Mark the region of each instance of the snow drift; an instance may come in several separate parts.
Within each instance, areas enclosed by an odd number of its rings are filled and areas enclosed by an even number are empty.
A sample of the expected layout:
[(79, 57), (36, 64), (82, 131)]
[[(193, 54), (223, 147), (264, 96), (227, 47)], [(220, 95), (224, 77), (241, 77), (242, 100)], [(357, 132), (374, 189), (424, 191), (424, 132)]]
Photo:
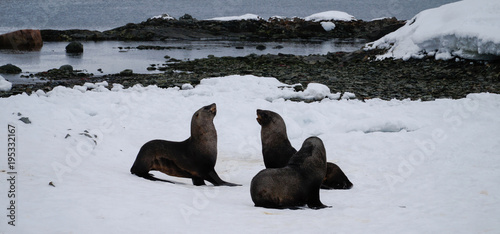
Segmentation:
[(394, 58), (407, 60), (411, 58), (422, 58), (427, 55), (433, 56), (437, 59), (450, 59), (456, 56), (469, 59), (492, 59), (500, 57), (500, 1), (494, 0), (465, 0), (445, 5), (436, 8), (423, 11), (407, 22), (406, 25), (395, 31), (374, 42), (367, 44), (366, 49), (388, 49), (387, 53), (378, 57), (379, 59)]

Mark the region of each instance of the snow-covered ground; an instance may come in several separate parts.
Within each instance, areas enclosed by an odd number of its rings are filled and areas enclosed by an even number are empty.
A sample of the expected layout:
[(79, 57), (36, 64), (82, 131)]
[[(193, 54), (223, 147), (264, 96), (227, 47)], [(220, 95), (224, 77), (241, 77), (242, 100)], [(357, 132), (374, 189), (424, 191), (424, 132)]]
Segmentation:
[[(439, 99), (433, 102), (369, 100), (335, 100), (336, 94), (328, 94), (324, 86), (316, 84), (303, 93), (295, 93), (275, 79), (250, 76), (232, 76), (204, 80), (193, 89), (163, 89), (152, 86), (123, 89), (118, 85), (110, 91), (102, 84), (90, 84), (73, 88), (58, 87), (47, 93), (40, 91), (32, 95), (20, 95), (0, 99), (0, 122), (3, 126), (0, 134), (1, 170), (0, 195), (0, 233), (289, 233), (500, 233), (500, 188), (498, 184), (500, 176), (500, 94), (471, 94), (460, 100)], [(355, 185), (351, 190), (321, 190), (321, 202), (333, 207), (328, 209), (277, 210), (254, 207), (250, 197), (249, 186), (252, 177), (264, 167), (260, 150), (260, 127), (256, 121), (256, 109), (270, 109), (280, 114), (286, 122), (291, 142), (297, 149), (308, 136), (319, 136), (325, 143), (328, 161), (337, 163)], [(190, 179), (168, 178), (185, 184), (172, 184), (148, 181), (130, 174), (129, 170), (141, 145), (152, 139), (183, 140), (188, 137), (191, 116), (199, 107), (217, 102), (218, 111), (214, 121), (218, 132), (219, 152), (216, 170), (224, 180), (243, 185), (239, 187), (192, 186)], [(16, 227), (8, 225), (8, 183), (7, 152), (8, 123), (16, 127)], [(285, 101), (283, 97), (327, 95), (331, 98), (311, 103)], [(29, 118), (30, 125), (18, 120), (24, 117)], [(160, 173), (154, 174), (159, 177), (169, 178)]]
[(307, 21), (327, 21), (331, 20), (344, 21), (351, 21), (355, 20), (355, 17), (345, 12), (337, 11), (324, 11), (326, 12), (322, 12), (314, 14), (304, 18)]
[(421, 58), (427, 55), (433, 56), (437, 59), (450, 59), (456, 56), (469, 59), (490, 59), (494, 58), (498, 59), (500, 55), (500, 1), (496, 0), (464, 0), (458, 2), (447, 4), (437, 8), (430, 9), (423, 11), (407, 22), (406, 25), (395, 31), (372, 43), (367, 44), (367, 49), (372, 49), (376, 48), (389, 49), (386, 54), (379, 56), (379, 59), (392, 58), (404, 59), (405, 60), (412, 58)]
[(230, 21), (247, 20), (258, 20), (262, 19), (257, 15), (253, 14), (246, 14), (239, 16), (235, 16), (217, 17), (209, 19), (207, 20), (220, 21)]
[[(304, 20), (309, 21), (333, 21), (331, 20), (340, 21), (351, 21), (356, 20), (355, 17), (345, 12), (339, 11), (327, 11), (323, 12), (317, 13), (311, 15), (304, 18)], [(225, 21), (248, 20), (260, 20), (264, 19), (255, 14), (243, 14), (245, 15), (237, 16), (218, 17), (209, 19), (207, 20), (221, 21)], [(281, 16), (274, 16), (270, 19), (277, 18), (285, 18), (287, 17)]]

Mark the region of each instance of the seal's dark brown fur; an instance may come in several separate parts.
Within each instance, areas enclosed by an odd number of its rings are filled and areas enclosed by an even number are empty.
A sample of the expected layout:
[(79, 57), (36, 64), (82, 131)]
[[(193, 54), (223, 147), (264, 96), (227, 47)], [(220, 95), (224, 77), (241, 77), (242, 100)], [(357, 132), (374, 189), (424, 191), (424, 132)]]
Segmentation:
[(200, 109), (194, 113), (191, 122), (191, 136), (186, 140), (182, 142), (175, 142), (163, 140), (153, 140), (148, 142), (142, 146), (130, 171), (133, 174), (151, 180), (157, 180), (174, 183), (173, 182), (156, 178), (152, 176), (149, 172), (153, 170), (159, 171), (172, 176), (191, 178), (194, 185), (205, 185), (205, 180), (217, 186), (222, 185), (233, 186), (237, 186), (237, 184), (226, 182), (219, 177), (214, 168), (216, 163), (217, 155), (217, 135), (213, 120), (216, 114), (216, 104), (211, 104)]
[[(279, 114), (268, 110), (259, 110), (257, 112), (257, 120), (261, 127), (261, 136), (263, 157), (266, 168), (280, 168), (286, 166), (292, 155), (297, 152), (290, 142), (287, 135), (285, 122)], [(321, 187), (323, 189), (350, 189), (353, 185), (342, 171), (336, 164), (328, 162), (327, 165), (327, 172)]]
[(326, 172), (326, 154), (324, 146), (320, 138), (314, 137), (310, 137), (304, 141), (301, 149), (291, 157), (287, 165), (281, 168), (271, 168), (262, 170), (252, 179), (250, 191), (252, 200), (256, 206), (270, 208), (297, 208), (306, 204), (311, 208), (316, 209), (327, 208), (320, 200), (320, 187), (325, 176)]

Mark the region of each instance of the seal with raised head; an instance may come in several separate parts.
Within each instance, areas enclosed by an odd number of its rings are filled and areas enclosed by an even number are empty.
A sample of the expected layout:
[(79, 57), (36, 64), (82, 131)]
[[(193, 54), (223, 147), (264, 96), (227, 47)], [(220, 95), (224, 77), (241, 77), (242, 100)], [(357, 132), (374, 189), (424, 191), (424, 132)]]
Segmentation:
[(171, 176), (191, 178), (194, 185), (205, 185), (205, 180), (216, 186), (224, 185), (229, 186), (239, 186), (239, 185), (224, 181), (219, 177), (214, 168), (216, 163), (217, 155), (217, 133), (213, 121), (216, 114), (216, 103), (201, 108), (193, 114), (191, 122), (191, 136), (183, 142), (175, 142), (163, 140), (153, 140), (148, 142), (142, 146), (130, 171), (131, 173), (149, 180), (156, 180), (173, 183), (175, 182), (156, 178), (148, 171), (156, 170)]
[[(286, 125), (282, 117), (273, 111), (257, 109), (257, 121), (261, 126), (261, 131), (262, 151), (264, 162), (266, 168), (280, 168), (286, 166), (291, 157), (298, 151), (291, 145), (287, 135)], [(350, 189), (353, 185), (339, 167), (333, 163), (327, 162), (327, 172), (321, 187), (323, 189)]]
[(319, 209), (329, 207), (320, 202), (320, 187), (325, 176), (326, 172), (326, 152), (322, 140), (317, 137), (310, 137), (304, 141), (302, 148), (291, 157), (287, 165), (281, 168), (272, 168), (264, 169), (257, 174), (251, 181), (250, 191), (252, 200), (255, 206), (269, 208), (298, 208), (305, 205), (314, 209)]

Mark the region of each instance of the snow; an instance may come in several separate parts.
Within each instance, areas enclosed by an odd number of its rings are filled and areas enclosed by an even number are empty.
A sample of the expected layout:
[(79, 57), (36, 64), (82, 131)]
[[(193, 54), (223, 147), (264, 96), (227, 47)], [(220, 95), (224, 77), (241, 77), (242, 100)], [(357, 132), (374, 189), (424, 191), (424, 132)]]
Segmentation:
[(336, 25), (332, 22), (321, 22), (321, 24), (325, 31), (330, 31), (334, 29), (335, 29)]
[(149, 19), (155, 19), (170, 20), (174, 20), (176, 19), (168, 14), (161, 14), (163, 15), (154, 16)]
[(218, 17), (209, 19), (207, 20), (218, 21), (231, 21), (248, 20), (261, 20), (261, 19), (258, 15), (252, 14), (243, 14), (245, 15), (238, 16), (234, 16)]
[[(500, 177), (500, 118), (500, 95), (487, 93), (473, 94), (458, 100), (444, 99), (428, 102), (401, 100), (386, 101), (375, 99), (363, 101), (342, 99), (336, 100), (325, 85), (311, 84), (302, 92), (294, 92), (292, 86), (283, 84), (274, 79), (251, 76), (229, 76), (204, 80), (192, 89), (145, 87), (139, 85), (126, 89), (117, 84), (109, 91), (107, 83), (87, 84), (75, 88), (57, 87), (47, 93), (40, 90), (31, 95), (23, 94), (0, 99), (0, 123), (4, 126), (0, 136), (2, 160), (0, 164), (0, 206), (5, 207), (0, 222), (0, 231), (7, 233), (92, 233), (101, 232), (124, 233), (302, 233), (308, 232), (345, 233), (499, 233), (500, 189), (497, 182)], [(328, 161), (338, 164), (355, 185), (351, 190), (321, 190), (321, 201), (332, 208), (323, 209), (277, 210), (254, 207), (249, 191), (250, 181), (264, 166), (261, 153), (260, 127), (256, 120), (256, 108), (276, 111), (284, 118), (292, 145), (297, 149), (308, 136), (319, 136), (325, 144)], [(214, 120), (218, 133), (218, 156), (216, 170), (223, 179), (243, 186), (237, 187), (192, 186), (191, 180), (167, 176), (154, 171), (155, 176), (185, 183), (175, 184), (148, 181), (130, 174), (129, 170), (141, 146), (151, 139), (183, 140), (189, 137), (190, 118), (196, 109), (217, 102), (217, 115)], [(17, 218), (15, 227), (8, 225), (5, 208), (8, 204), (7, 189), (7, 123), (16, 126)], [(289, 101), (284, 98), (295, 97), (332, 97), (310, 103)], [(29, 118), (31, 125), (18, 121), (22, 117)]]
[(0, 91), (9, 91), (12, 87), (12, 83), (6, 80), (4, 77), (0, 76)]
[(444, 5), (440, 7), (426, 10), (421, 12), (399, 29), (372, 43), (367, 44), (367, 49), (373, 49), (377, 48), (388, 49), (387, 53), (378, 57), (379, 59), (394, 58), (407, 60), (411, 58), (422, 58), (427, 55), (433, 56), (437, 59), (450, 59), (456, 56), (469, 59), (491, 59), (500, 56), (500, 1), (494, 0), (466, 0)]
[(341, 21), (351, 21), (356, 20), (355, 17), (345, 12), (337, 11), (324, 11), (326, 12), (322, 12), (311, 15), (305, 18), (306, 21), (328, 21), (332, 20)]
[[(304, 18), (304, 20), (309, 21), (335, 21), (333, 20), (340, 21), (351, 21), (356, 20), (354, 16), (347, 14), (349, 13), (338, 11), (327, 11), (323, 12), (317, 13)], [(236, 16), (218, 17), (209, 19), (207, 20), (220, 21), (224, 21), (247, 20), (263, 20), (260, 16), (253, 14), (244, 14), (246, 15)], [(272, 16), (269, 20), (278, 19), (287, 19), (287, 17), (279, 16)], [(331, 27), (331, 24), (328, 24), (328, 27)]]

